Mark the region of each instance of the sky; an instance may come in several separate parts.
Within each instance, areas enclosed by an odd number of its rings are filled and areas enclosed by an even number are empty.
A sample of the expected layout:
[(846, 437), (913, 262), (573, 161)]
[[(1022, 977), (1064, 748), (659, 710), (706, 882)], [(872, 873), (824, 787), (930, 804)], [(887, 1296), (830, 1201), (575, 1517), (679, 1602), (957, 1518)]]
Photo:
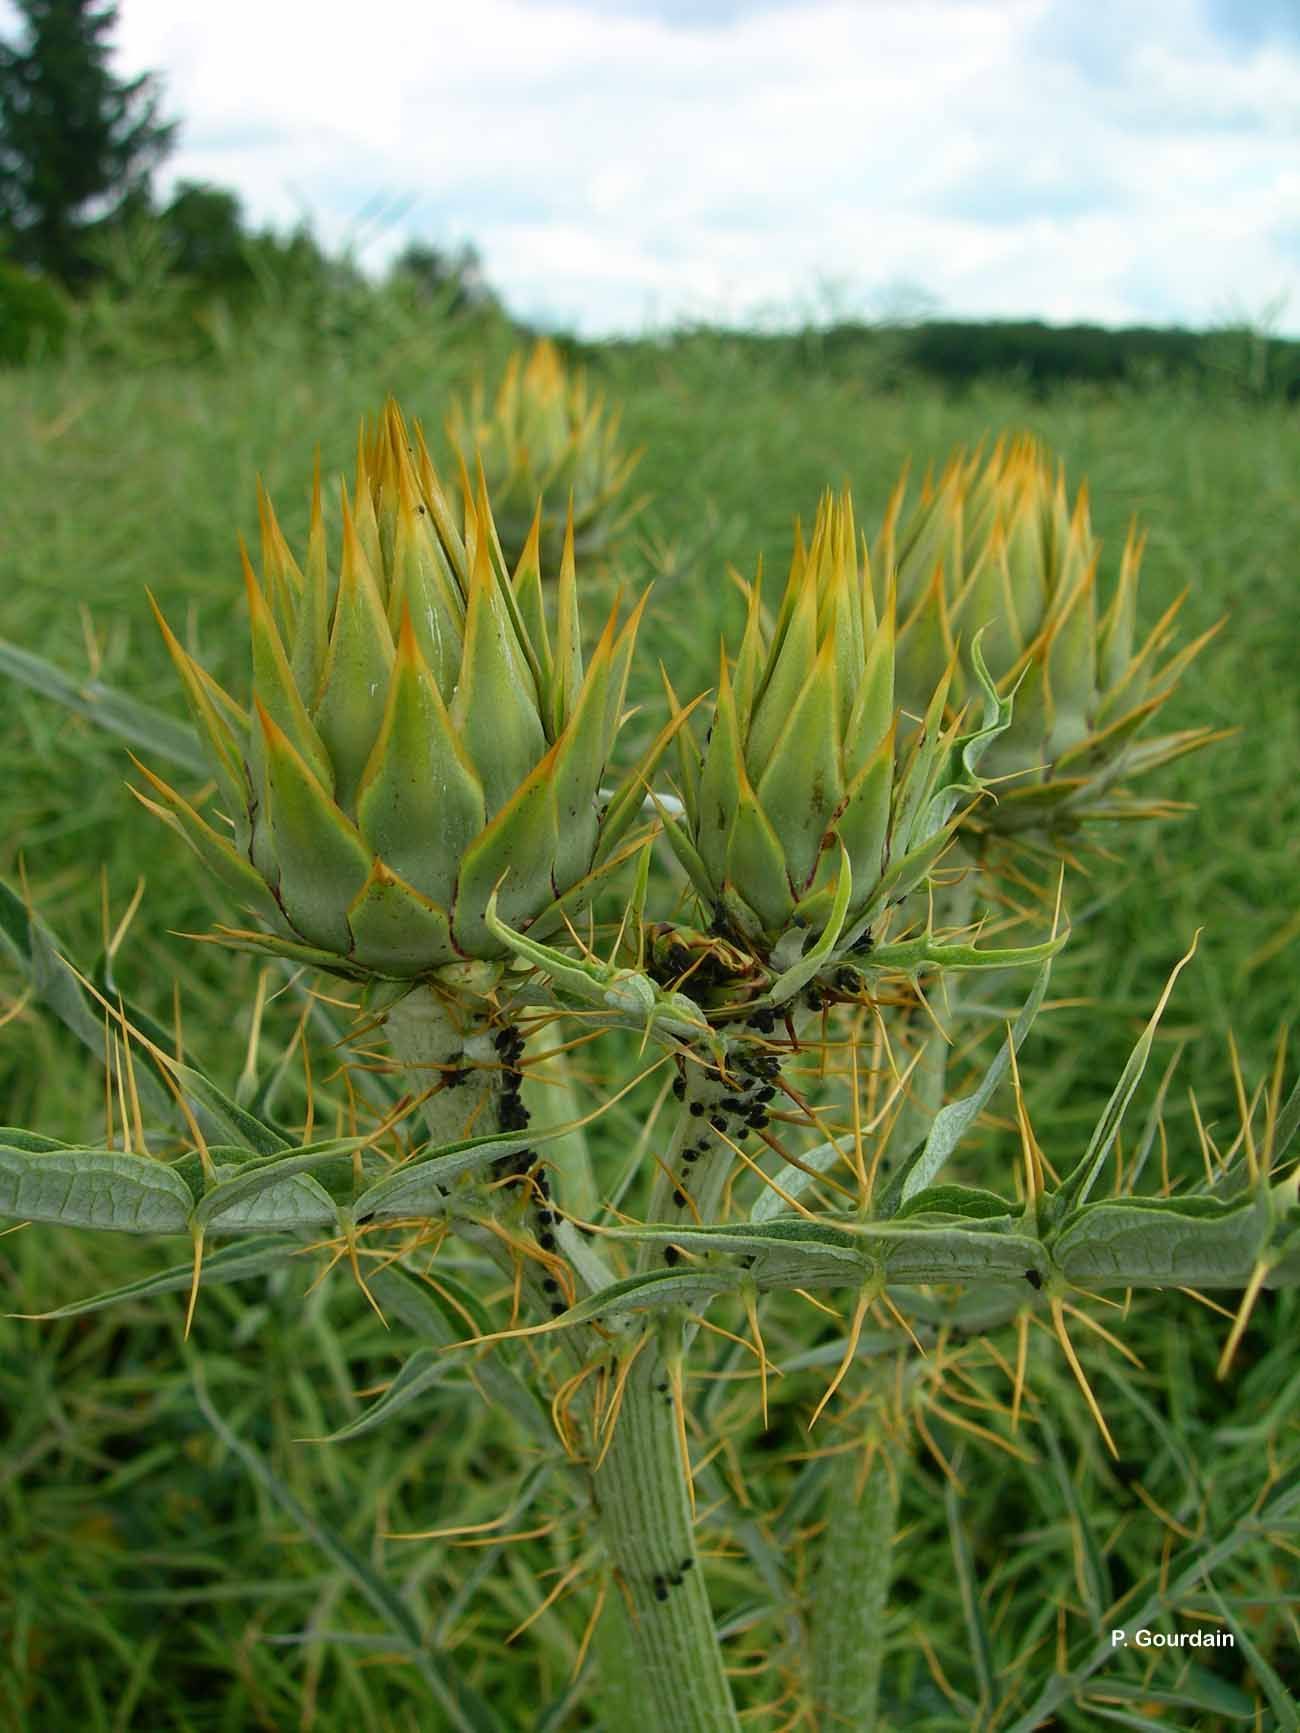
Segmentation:
[(778, 323), (846, 316), (1038, 317), (1051, 321), (1208, 325), (1243, 318), (1300, 333), (1300, 0), (455, 0), (221, 0), (120, 0), (119, 68), (160, 72), (168, 110), (183, 121), (179, 147), (160, 180), (207, 179), (237, 190), (252, 221), (284, 227), (308, 217), (326, 244), (351, 244), (363, 266), (379, 270), (408, 239), (479, 248), (488, 278), (516, 314), (595, 337), (702, 319)]

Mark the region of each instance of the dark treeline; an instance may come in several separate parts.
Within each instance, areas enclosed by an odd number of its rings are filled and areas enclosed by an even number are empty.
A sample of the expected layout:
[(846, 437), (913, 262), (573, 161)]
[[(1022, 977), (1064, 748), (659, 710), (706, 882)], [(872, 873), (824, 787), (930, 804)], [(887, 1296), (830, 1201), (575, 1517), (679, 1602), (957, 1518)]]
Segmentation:
[(1055, 326), (1039, 320), (997, 321), (935, 320), (908, 324), (846, 322), (782, 333), (733, 330), (682, 333), (677, 341), (724, 341), (739, 354), (780, 367), (808, 367), (862, 380), (881, 390), (900, 389), (919, 375), (957, 393), (984, 381), (1014, 382), (1040, 398), (1062, 387), (1132, 388), (1174, 382), (1212, 392), (1227, 389), (1252, 396), (1300, 401), (1300, 341), (1266, 335), (1245, 324), (1203, 331), (1145, 326), (1113, 328), (1084, 324)]
[[(198, 362), (220, 358), (242, 334), (252, 340), (267, 320), (299, 324), (304, 338), (344, 344), (364, 331), (383, 327), (410, 333), (432, 316), (487, 315), (494, 325), (509, 324), (521, 342), (540, 333), (508, 316), (485, 282), (475, 251), (410, 243), (380, 279), (366, 276), (348, 257), (329, 254), (306, 227), (286, 235), (246, 229), (235, 196), (214, 186), (183, 185), (166, 206), (135, 212), (130, 227), (105, 238), (103, 271), (74, 296), (51, 278), (0, 259), (0, 364), (31, 362), (62, 352), (73, 329), (90, 350), (129, 362), (139, 333), (152, 357)], [(683, 348), (699, 342), (725, 346), (755, 365), (826, 372), (883, 391), (899, 390), (919, 376), (958, 394), (986, 381), (1013, 382), (1040, 398), (1063, 388), (1138, 389), (1158, 384), (1292, 402), (1300, 401), (1300, 341), (1266, 335), (1244, 325), (1199, 332), (1179, 328), (1063, 326), (1027, 321), (933, 321), (903, 326), (849, 322), (782, 333), (694, 328), (594, 345), (553, 333), (570, 359), (599, 363), (602, 348), (620, 350), (646, 342)]]
[[(1056, 326), (1034, 320), (984, 322), (934, 321), (888, 332), (897, 367), (960, 389), (982, 379), (1016, 377), (1031, 391), (1042, 394), (1065, 384), (1138, 385), (1163, 380), (1192, 381), (1216, 387), (1228, 384), (1259, 394), (1300, 398), (1300, 343), (1264, 335), (1246, 327), (1226, 327), (1205, 333), (1178, 328), (1139, 326), (1114, 329), (1086, 324)], [(818, 339), (828, 358), (848, 359), (855, 348), (879, 347), (880, 333), (862, 327), (838, 326)]]

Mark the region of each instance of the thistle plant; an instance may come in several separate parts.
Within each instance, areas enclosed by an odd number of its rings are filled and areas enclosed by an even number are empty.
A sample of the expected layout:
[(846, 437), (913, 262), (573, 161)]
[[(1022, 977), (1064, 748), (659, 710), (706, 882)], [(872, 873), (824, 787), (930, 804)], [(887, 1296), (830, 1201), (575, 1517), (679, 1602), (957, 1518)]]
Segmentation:
[[(264, 500), (261, 578), (245, 571), (253, 654), (252, 706), (225, 693), (164, 626), (194, 721), (172, 759), (205, 767), (215, 811), (146, 770), (146, 802), (195, 850), (251, 923), (216, 930), (296, 980), (304, 969), (331, 977), (322, 1017), (347, 1085), (305, 1073), (300, 1131), (276, 1108), (287, 1056), (225, 1092), (103, 969), (77, 970), (24, 899), (0, 894), (0, 926), (33, 990), (106, 1067), (110, 1115), (99, 1147), (70, 1147), (31, 1130), (0, 1133), (0, 1215), (188, 1239), (189, 1256), (126, 1293), (188, 1290), (190, 1318), (208, 1282), (254, 1280), (315, 1248), (347, 1262), (370, 1304), (412, 1345), (402, 1373), (331, 1442), (359, 1441), (423, 1400), (454, 1364), (527, 1447), (519, 1485), (502, 1495), (510, 1525), (547, 1484), (571, 1538), (556, 1587), (538, 1588), (523, 1626), (569, 1591), (587, 1598), (572, 1685), (601, 1727), (731, 1733), (775, 1701), (786, 1726), (873, 1729), (901, 1478), (944, 1393), (944, 1368), (912, 1345), (961, 1331), (990, 1348), (976, 1378), (980, 1433), (1024, 1456), (1030, 1321), (1042, 1322), (1113, 1450), (1071, 1330), (1093, 1327), (1090, 1295), (1186, 1287), (1241, 1295), (1223, 1358), (1268, 1290), (1300, 1285), (1300, 1089), (1284, 1095), (1281, 1063), (1193, 1189), (1145, 1181), (1159, 1112), (1127, 1147), (1120, 1143), (1172, 980), (1090, 1136), (1044, 1150), (1020, 1079), (1063, 932), (997, 948), (945, 922), (933, 876), (992, 809), (1020, 704), (1039, 670), (1037, 735), (1064, 723), (1058, 644), (1092, 579), (1078, 575), (1086, 541), (1053, 568), (1075, 599), (999, 628), (965, 586), (909, 606), (922, 538), (887, 535), (869, 558), (847, 498), (821, 506), (771, 618), (758, 581), (734, 658), (724, 648), (713, 692), (683, 704), (667, 681), (669, 717), (647, 755), (620, 780), (613, 767), (640, 607), (587, 655), (572, 531), (547, 590), (537, 520), (512, 572), (498, 545), (492, 490), (463, 485), (457, 507), (392, 405), (363, 443), (332, 560), (319, 490), (301, 563)], [(892, 1042), (923, 1000), (921, 981), (1014, 970), (1023, 1002), (963, 1093), (917, 1087)], [(332, 1556), (385, 1628), (365, 1639), (411, 1667), (454, 1729), (505, 1729), (482, 1684), (466, 1675), (414, 1591), (400, 1595), (333, 1542)], [(787, 1378), (831, 1444), (799, 1452), (781, 1545), (748, 1505), (736, 1445)], [(1103, 1604), (1071, 1647), (1067, 1664), (962, 1721), (996, 1719), (1025, 1733), (1063, 1704), (1081, 1704), (1104, 1634)], [(1104, 742), (1110, 712), (1151, 704), (1108, 622), (1075, 721)], [(1018, 1156), (994, 1186), (964, 1183), (964, 1143), (1000, 1087), (1011, 1089)], [(1052, 734), (1059, 781), (1071, 786), (1023, 809), (1045, 823), (1105, 809), (1117, 760), (1088, 780)], [(934, 614), (972, 629), (924, 673), (912, 652)], [(204, 1389), (198, 1400), (219, 1435), (302, 1522)], [(1011, 584), (1004, 522), (977, 486), (989, 555)], [(764, 1633), (764, 1673), (753, 1685), (735, 1642)], [(1266, 1508), (1279, 1524), (1300, 1506), (1287, 1482)], [(1010, 1367), (1011, 1407), (977, 1384)], [(560, 1051), (584, 1045), (594, 1060), (584, 1083)]]
[(491, 405), (481, 376), (465, 399), (455, 398), (447, 419), (446, 434), (468, 465), (481, 456), (503, 545), (512, 561), (524, 546), (538, 499), (544, 500), (540, 540), (545, 561), (557, 560), (566, 530), (563, 502), (569, 499), (576, 547), (580, 554), (594, 555), (607, 551), (644, 503), (623, 497), (642, 453), (625, 451), (620, 444), (620, 411), (607, 409), (601, 394), (591, 392), (584, 372), (568, 370), (554, 342), (543, 338), (526, 359), (519, 352), (511, 357)]
[(639, 810), (648, 760), (609, 799), (596, 798), (619, 726), (639, 611), (619, 631), (612, 615), (585, 669), (578, 621), (571, 526), (560, 559), (554, 643), (543, 602), (536, 516), (512, 578), (505, 569), (486, 492), (464, 498), (464, 535), (422, 440), (412, 449), (397, 407), (390, 403), (371, 439), (362, 439), (352, 500), (343, 492), (341, 554), (330, 566), (318, 478), (307, 554), (300, 568), (284, 541), (269, 500), (262, 498), (262, 579), (244, 562), (254, 664), (251, 714), (212, 681), (160, 619), (234, 834), (222, 835), (173, 789), (147, 770), (155, 806), (269, 930), (228, 933), (229, 940), (357, 978), (415, 980), (467, 961), (499, 960), (504, 954), (482, 919), (488, 898), (500, 882), (500, 914), (521, 926), (549, 932), (583, 909)]
[(317, 477), (307, 549), (300, 566), (285, 542), (269, 499), (261, 497), (262, 575), (243, 559), (252, 648), (252, 703), (247, 711), (206, 674), (158, 615), (224, 808), (220, 829), (146, 766), (147, 806), (173, 826), (261, 925), (218, 929), (221, 940), (371, 984), (397, 982), (389, 1030), (413, 1066), (436, 1132), (522, 1112), (511, 1095), (477, 1072), (447, 1120), (438, 1083), (494, 1053), (492, 1039), (518, 1040), (488, 1002), (509, 953), (484, 922), (494, 897), (501, 917), (540, 936), (580, 917), (640, 814), (643, 785), (663, 744), (657, 742), (615, 791), (598, 795), (619, 726), (640, 608), (619, 629), (614, 612), (584, 663), (571, 523), (564, 538), (549, 624), (536, 516), (512, 576), (507, 572), (484, 484), (474, 494), (463, 470), (461, 509), (456, 511), (417, 429), (414, 444), (391, 401), (373, 430), (361, 436), (353, 494), (341, 494), (341, 550), (331, 562)]
[(1070, 503), (1063, 470), (1033, 437), (998, 440), (990, 455), (955, 453), (936, 482), (927, 475), (916, 503), (905, 513), (906, 476), (893, 493), (878, 540), (879, 566), (896, 574), (898, 618), (898, 697), (905, 712), (919, 713), (940, 674), (952, 668), (951, 696), (959, 703), (973, 680), (972, 647), (977, 635), (999, 691), (1016, 694), (1014, 719), (990, 750), (985, 773), (997, 784), (997, 799), (981, 808), (981, 826), (994, 832), (1068, 831), (1089, 820), (1152, 816), (1130, 786), (1138, 778), (1207, 743), (1213, 731), (1202, 727), (1152, 735), (1149, 729), (1213, 631), (1175, 649), (1177, 602), (1139, 639), (1139, 576), (1145, 538), (1132, 528), (1108, 587), (1102, 584), (1100, 548), (1092, 530), (1086, 487)]
[(982, 787), (976, 771), (989, 746), (1010, 726), (1010, 710), (993, 691), (974, 645), (974, 665), (989, 701), (983, 726), (963, 735), (958, 722), (945, 720), (951, 670), (941, 670), (924, 700), (924, 727), (896, 768), (894, 598), (888, 579), (880, 609), (874, 598), (870, 559), (857, 542), (851, 501), (826, 497), (819, 508), (809, 548), (797, 543), (775, 623), (768, 631), (758, 582), (750, 590), (745, 630), (733, 673), (723, 650), (712, 723), (703, 751), (678, 707), (681, 818), (665, 820), (666, 835), (719, 935), (732, 937), (779, 966), (815, 949), (820, 961), (873, 944), (872, 923), (916, 888), (950, 843), (961, 817)]

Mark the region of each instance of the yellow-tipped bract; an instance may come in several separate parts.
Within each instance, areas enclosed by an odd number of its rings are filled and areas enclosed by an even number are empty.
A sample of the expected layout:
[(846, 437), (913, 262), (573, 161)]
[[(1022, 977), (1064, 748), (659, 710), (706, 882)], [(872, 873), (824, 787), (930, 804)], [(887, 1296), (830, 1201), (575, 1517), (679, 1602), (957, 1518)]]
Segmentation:
[(1143, 539), (1131, 530), (1107, 597), (1101, 597), (1099, 545), (1091, 526), (1086, 487), (1069, 503), (1063, 471), (1032, 436), (999, 441), (988, 459), (958, 452), (936, 482), (927, 477), (917, 504), (904, 515), (905, 483), (896, 488), (877, 547), (877, 567), (895, 572), (898, 612), (897, 683), (904, 710), (925, 704), (937, 678), (955, 662), (950, 696), (958, 702), (969, 688), (971, 642), (981, 629), (984, 657), (1001, 692), (1015, 692), (1013, 723), (992, 746), (982, 768), (998, 797), (980, 805), (979, 824), (995, 832), (1069, 827), (1089, 818), (1139, 816), (1152, 810), (1133, 799), (1127, 785), (1137, 776), (1208, 741), (1210, 729), (1141, 736), (1209, 635), (1173, 651), (1177, 603), (1160, 618), (1143, 641), (1137, 637), (1137, 591)]
[(539, 497), (544, 499), (541, 533), (542, 560), (549, 566), (558, 557), (565, 531), (565, 506), (570, 500), (577, 553), (600, 553), (639, 510), (643, 501), (626, 503), (622, 497), (642, 453), (625, 453), (619, 444), (619, 412), (607, 412), (602, 396), (590, 394), (584, 372), (568, 372), (554, 343), (542, 339), (526, 360), (518, 352), (510, 360), (491, 408), (481, 378), (475, 385), (467, 402), (455, 401), (447, 420), (447, 434), (468, 466), (481, 456), (503, 547), (512, 562), (523, 547)]
[(827, 928), (846, 866), (852, 883), (840, 930), (850, 945), (889, 901), (906, 895), (927, 873), (949, 841), (957, 808), (980, 787), (974, 773), (979, 756), (1005, 722), (1005, 707), (994, 706), (983, 730), (959, 739), (957, 723), (943, 724), (949, 684), (944, 672), (927, 698), (924, 728), (900, 765), (895, 765), (894, 600), (886, 577), (882, 603), (876, 598), (866, 548), (858, 545), (850, 499), (821, 502), (808, 548), (798, 535), (789, 576), (774, 622), (768, 623), (757, 583), (749, 591), (748, 619), (734, 667), (722, 657), (712, 726), (702, 748), (688, 726), (677, 733), (683, 817), (665, 820), (669, 839), (711, 916), (715, 932), (742, 937), (760, 956), (784, 958)]
[(244, 560), (252, 645), (253, 703), (245, 713), (162, 627), (211, 761), (226, 824), (211, 825), (182, 797), (147, 771), (155, 806), (268, 929), (237, 935), (239, 941), (360, 977), (416, 978), (458, 961), (503, 956), (482, 918), (495, 889), (503, 920), (542, 933), (583, 902), (638, 813), (656, 748), (606, 803), (598, 793), (620, 720), (640, 607), (620, 629), (613, 612), (587, 663), (582, 652), (571, 529), (560, 562), (553, 630), (543, 600), (536, 522), (511, 579), (504, 565), (486, 492), (463, 481), (463, 510), (455, 512), (417, 431), (414, 446), (392, 402), (360, 448), (355, 489), (341, 498), (342, 534), (337, 566), (330, 561), (318, 481), (305, 559), (297, 564), (263, 495), (261, 576)]

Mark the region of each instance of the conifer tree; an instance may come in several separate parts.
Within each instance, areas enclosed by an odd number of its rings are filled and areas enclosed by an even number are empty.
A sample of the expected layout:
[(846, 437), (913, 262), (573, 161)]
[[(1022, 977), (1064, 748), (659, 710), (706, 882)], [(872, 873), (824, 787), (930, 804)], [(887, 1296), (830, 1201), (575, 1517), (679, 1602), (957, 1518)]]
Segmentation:
[(160, 118), (161, 91), (153, 73), (120, 80), (111, 67), (112, 37), (118, 21), (118, 6), (98, 0), (15, 0), (22, 27), (18, 41), (0, 41), (0, 244), (13, 258), (74, 286), (93, 273), (93, 237), (135, 205), (148, 204), (150, 175), (172, 146), (177, 124)]

